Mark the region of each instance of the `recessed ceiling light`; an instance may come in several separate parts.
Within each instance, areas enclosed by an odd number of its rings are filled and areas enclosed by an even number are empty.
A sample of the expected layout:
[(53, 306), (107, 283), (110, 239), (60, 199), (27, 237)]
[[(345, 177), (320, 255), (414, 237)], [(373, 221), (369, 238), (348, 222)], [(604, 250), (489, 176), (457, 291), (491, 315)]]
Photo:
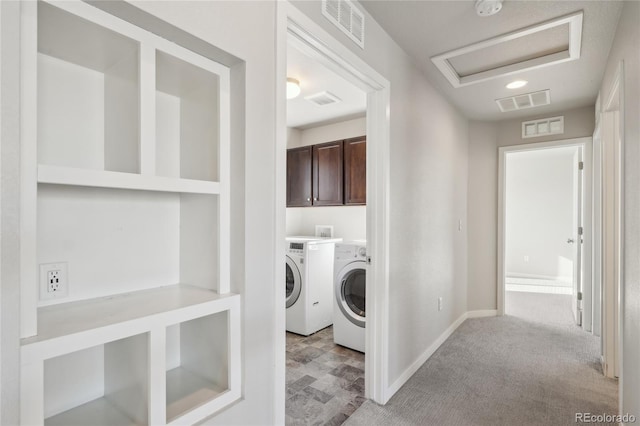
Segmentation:
[(517, 89), (523, 87), (528, 84), (528, 81), (524, 80), (516, 80), (506, 85), (506, 88), (511, 89)]
[(287, 78), (287, 83), (286, 87), (287, 91), (287, 99), (292, 99), (298, 96), (301, 92), (300, 83), (297, 79), (291, 78)]

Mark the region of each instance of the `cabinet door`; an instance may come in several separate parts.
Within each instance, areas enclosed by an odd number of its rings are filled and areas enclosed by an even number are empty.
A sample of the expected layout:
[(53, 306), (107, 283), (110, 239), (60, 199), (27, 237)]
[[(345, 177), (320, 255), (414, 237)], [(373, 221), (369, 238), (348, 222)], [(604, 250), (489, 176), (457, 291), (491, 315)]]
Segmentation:
[(311, 150), (311, 146), (287, 150), (287, 207), (291, 207), (312, 206), (311, 198), (312, 186), (312, 148)]
[(313, 205), (322, 206), (343, 205), (343, 145), (342, 141), (313, 145)]
[(344, 184), (345, 205), (359, 205), (366, 204), (366, 137), (351, 138), (344, 141), (344, 171), (345, 175)]

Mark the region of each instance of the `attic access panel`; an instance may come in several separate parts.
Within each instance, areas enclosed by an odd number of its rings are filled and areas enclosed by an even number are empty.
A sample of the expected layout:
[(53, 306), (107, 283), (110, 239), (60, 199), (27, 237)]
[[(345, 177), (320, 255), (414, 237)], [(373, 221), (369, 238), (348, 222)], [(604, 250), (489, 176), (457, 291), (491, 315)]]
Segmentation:
[(544, 67), (578, 59), (580, 58), (583, 11), (575, 13), (538, 24), (432, 57), (432, 61), (454, 88), (462, 87), (527, 70)]

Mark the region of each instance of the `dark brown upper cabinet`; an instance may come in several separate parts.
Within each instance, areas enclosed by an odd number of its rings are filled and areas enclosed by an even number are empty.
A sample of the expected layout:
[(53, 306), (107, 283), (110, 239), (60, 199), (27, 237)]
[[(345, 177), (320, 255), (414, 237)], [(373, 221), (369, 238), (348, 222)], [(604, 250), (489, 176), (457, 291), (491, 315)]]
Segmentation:
[(312, 146), (297, 148), (287, 150), (287, 207), (303, 207), (312, 205)]
[(297, 148), (287, 150), (287, 207), (354, 205), (361, 205), (366, 204), (366, 137), (360, 137)]
[(343, 194), (343, 141), (337, 141), (317, 145), (313, 145), (313, 189), (312, 193), (314, 206), (329, 206), (342, 205), (344, 201)]
[(344, 205), (362, 205), (366, 204), (366, 136), (344, 140)]

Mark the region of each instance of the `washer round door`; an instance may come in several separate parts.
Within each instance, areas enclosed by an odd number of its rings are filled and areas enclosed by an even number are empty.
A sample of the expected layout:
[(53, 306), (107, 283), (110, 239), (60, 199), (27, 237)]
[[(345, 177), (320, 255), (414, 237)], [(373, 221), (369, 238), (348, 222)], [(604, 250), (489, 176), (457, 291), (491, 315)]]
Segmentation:
[(365, 327), (366, 293), (366, 266), (365, 262), (352, 262), (344, 267), (340, 272), (336, 280), (335, 287), (337, 304), (344, 315), (349, 321), (358, 326), (363, 328)]
[(301, 290), (301, 276), (298, 268), (293, 260), (288, 256), (286, 256), (286, 273), (285, 277), (286, 291), (286, 308), (288, 308), (294, 304), (297, 300), (300, 294)]

